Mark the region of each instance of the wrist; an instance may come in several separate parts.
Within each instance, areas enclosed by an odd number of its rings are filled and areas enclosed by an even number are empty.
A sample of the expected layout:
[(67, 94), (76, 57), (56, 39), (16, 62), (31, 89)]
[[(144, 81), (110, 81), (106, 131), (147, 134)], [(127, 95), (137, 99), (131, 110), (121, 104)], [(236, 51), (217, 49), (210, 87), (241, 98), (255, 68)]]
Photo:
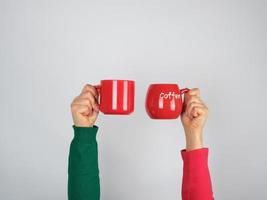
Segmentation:
[(82, 119), (74, 119), (73, 121), (75, 126), (78, 127), (93, 127), (95, 123), (95, 121), (84, 119), (86, 120)]
[(186, 150), (189, 151), (197, 149), (199, 149), (203, 148), (203, 144), (202, 131), (198, 132), (186, 132)]
[(186, 150), (189, 151), (203, 148), (203, 142), (200, 140), (189, 140), (191, 141), (187, 141), (186, 144)]
[(79, 123), (74, 123), (75, 127), (82, 127), (87, 128), (85, 127), (89, 128), (94, 126), (94, 123), (88, 123), (90, 124), (85, 123), (87, 124)]

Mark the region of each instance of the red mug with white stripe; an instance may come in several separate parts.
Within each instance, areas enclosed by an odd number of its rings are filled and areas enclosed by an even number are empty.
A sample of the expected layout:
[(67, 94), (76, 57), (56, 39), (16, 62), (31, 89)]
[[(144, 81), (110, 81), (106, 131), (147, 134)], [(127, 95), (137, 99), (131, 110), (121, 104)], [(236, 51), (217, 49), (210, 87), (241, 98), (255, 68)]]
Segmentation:
[(183, 102), (182, 101), (182, 95), (185, 93), (189, 91), (189, 90), (190, 89), (186, 88), (180, 90), (178, 85), (176, 84), (151, 84), (148, 89), (146, 99), (146, 110), (151, 119), (174, 119), (178, 118), (182, 111)]
[(100, 85), (95, 86), (97, 89), (99, 93), (100, 98), (99, 99), (99, 110), (105, 114), (113, 114), (126, 115), (132, 113), (134, 110), (134, 106), (135, 86), (135, 82), (131, 80), (101, 80), (101, 81)]

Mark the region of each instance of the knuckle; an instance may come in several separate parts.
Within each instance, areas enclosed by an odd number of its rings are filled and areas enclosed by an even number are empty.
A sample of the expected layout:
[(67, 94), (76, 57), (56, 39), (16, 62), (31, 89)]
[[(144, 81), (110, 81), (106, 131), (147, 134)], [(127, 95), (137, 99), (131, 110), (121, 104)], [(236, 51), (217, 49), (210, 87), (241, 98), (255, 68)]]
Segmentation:
[(189, 107), (193, 107), (194, 106), (194, 102), (190, 102), (189, 105)]
[(198, 103), (199, 102), (195, 100), (197, 99), (193, 99), (191, 100), (190, 101), (190, 105), (193, 106), (197, 105)]
[(85, 87), (90, 88), (93, 86), (90, 84), (86, 84)]
[(195, 88), (193, 89), (192, 89), (190, 94), (195, 96), (200, 95), (200, 89), (199, 88)]
[(90, 98), (90, 100), (93, 96), (92, 92), (90, 91), (92, 90), (88, 91), (84, 94), (86, 98)]
[(91, 85), (89, 86), (88, 87), (90, 92), (95, 93), (95, 87)]
[(84, 100), (86, 105), (90, 105), (90, 100), (88, 99), (86, 99)]
[(81, 98), (80, 95), (78, 96), (76, 96), (73, 101), (74, 102), (75, 102)]
[(73, 111), (73, 112), (77, 110), (77, 105), (73, 104), (71, 104), (71, 111)]
[(82, 94), (83, 98), (88, 98), (90, 96), (90, 92), (88, 91), (87, 91)]
[(93, 86), (89, 84), (85, 84), (83, 88), (83, 91), (82, 92), (84, 93), (92, 88)]
[(194, 94), (194, 92), (192, 88), (187, 94), (189, 95), (189, 97)]
[(198, 97), (196, 96), (191, 96), (190, 99), (190, 101), (198, 101)]
[(75, 100), (77, 99), (75, 99), (71, 102), (70, 106), (72, 109), (75, 105)]

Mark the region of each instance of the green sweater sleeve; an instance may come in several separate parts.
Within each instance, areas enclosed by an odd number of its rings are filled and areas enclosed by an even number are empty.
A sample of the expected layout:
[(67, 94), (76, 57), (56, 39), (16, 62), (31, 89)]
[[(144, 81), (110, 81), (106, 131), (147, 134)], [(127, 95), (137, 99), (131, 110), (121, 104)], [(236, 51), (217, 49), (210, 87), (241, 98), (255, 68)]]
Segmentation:
[(98, 151), (97, 146), (96, 135), (98, 130), (98, 126), (90, 127), (79, 127), (73, 126), (74, 132), (74, 137), (71, 143), (70, 148), (69, 156), (68, 175), (68, 200), (100, 200), (100, 183), (99, 179), (98, 156)]

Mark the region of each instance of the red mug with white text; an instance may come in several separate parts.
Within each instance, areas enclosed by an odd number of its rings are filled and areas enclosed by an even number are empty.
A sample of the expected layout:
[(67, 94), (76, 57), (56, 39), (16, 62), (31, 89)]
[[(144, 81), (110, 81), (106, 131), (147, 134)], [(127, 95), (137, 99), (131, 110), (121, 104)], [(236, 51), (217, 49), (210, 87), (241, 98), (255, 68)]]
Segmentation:
[(105, 114), (111, 114), (126, 115), (132, 113), (134, 110), (134, 106), (135, 86), (135, 82), (131, 80), (101, 80), (101, 84), (94, 87), (98, 90), (99, 96), (99, 110)]
[(183, 104), (182, 99), (182, 95), (190, 90), (186, 88), (180, 90), (178, 85), (176, 84), (151, 84), (148, 89), (146, 99), (146, 110), (151, 119), (174, 119), (178, 118), (182, 111)]

